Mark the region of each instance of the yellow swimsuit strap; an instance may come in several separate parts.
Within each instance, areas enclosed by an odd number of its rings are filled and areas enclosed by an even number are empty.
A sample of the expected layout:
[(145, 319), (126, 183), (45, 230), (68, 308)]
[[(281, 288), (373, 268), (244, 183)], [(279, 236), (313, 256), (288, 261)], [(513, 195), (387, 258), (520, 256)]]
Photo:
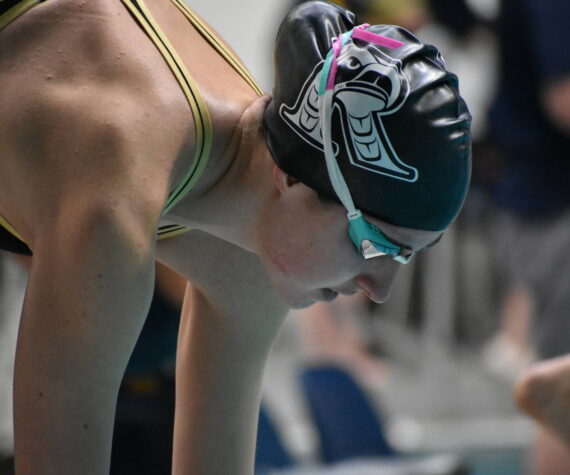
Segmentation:
[(0, 15), (0, 30), (6, 26), (21, 15), (33, 7), (46, 0), (22, 0), (6, 11)]
[[(212, 125), (207, 107), (195, 82), (174, 48), (142, 0), (122, 0), (152, 40), (159, 50), (178, 80), (189, 103), (195, 120), (196, 128), (196, 146), (194, 154), (193, 164), (176, 188), (171, 192), (164, 208), (163, 213), (167, 212), (181, 200), (199, 180), (207, 164), (212, 144)], [(244, 79), (259, 95), (263, 94), (262, 90), (245, 67), (239, 60), (222, 42), (188, 7), (182, 0), (170, 0), (194, 26), (197, 30), (212, 46)]]
[(0, 226), (7, 230), (9, 232), (15, 237), (20, 240), (20, 241), (25, 242), (24, 240), (20, 235), (10, 224), (0, 213)]
[(193, 11), (181, 0), (170, 0), (177, 6), (190, 22), (194, 25), (197, 30), (217, 51), (243, 78), (259, 96), (263, 95), (263, 90), (240, 60), (235, 55), (208, 26), (203, 23)]
[[(0, 15), (0, 30), (16, 19), (30, 9), (45, 0), (22, 0), (10, 8)], [(20, 241), (24, 242), (23, 238), (20, 235), (0, 213), (0, 226), (4, 228)]]
[(192, 165), (182, 180), (170, 194), (163, 210), (163, 214), (167, 212), (181, 200), (200, 178), (208, 162), (212, 143), (212, 125), (207, 107), (192, 77), (174, 48), (142, 0), (122, 0), (132, 14), (159, 50), (178, 81), (187, 99), (193, 114), (196, 132), (196, 142)]
[[(183, 90), (191, 107), (196, 125), (196, 148), (192, 167), (176, 189), (170, 194), (164, 209), (163, 213), (167, 212), (185, 196), (200, 178), (208, 162), (212, 138), (212, 126), (207, 108), (196, 85), (186, 67), (142, 0), (122, 0), (132, 13), (157, 47), (175, 75)], [(182, 0), (170, 0), (177, 7), (203, 37), (236, 71), (252, 88), (259, 96), (264, 92), (243, 64), (224, 44), (213, 31), (204, 24), (188, 7)], [(158, 239), (164, 239), (189, 231), (186, 227), (179, 225), (161, 226), (158, 232)]]
[[(125, 5), (155, 45), (167, 63), (180, 85), (187, 99), (193, 114), (196, 131), (196, 145), (192, 165), (177, 187), (169, 195), (163, 213), (167, 212), (185, 196), (200, 178), (207, 164), (211, 149), (213, 132), (209, 112), (196, 84), (176, 51), (142, 0), (121, 0)], [(182, 0), (171, 0), (174, 4), (194, 26), (197, 30), (228, 63), (238, 72), (257, 94), (262, 95), (263, 91), (245, 67), (233, 53), (223, 43), (212, 30), (205, 25), (188, 7)], [(21, 0), (2, 14), (0, 18), (0, 29), (4, 27), (31, 8), (47, 0)], [(162, 226), (157, 233), (159, 239), (173, 236), (189, 230), (183, 226), (175, 225)], [(0, 216), (0, 224), (16, 237), (23, 241), (16, 231)]]

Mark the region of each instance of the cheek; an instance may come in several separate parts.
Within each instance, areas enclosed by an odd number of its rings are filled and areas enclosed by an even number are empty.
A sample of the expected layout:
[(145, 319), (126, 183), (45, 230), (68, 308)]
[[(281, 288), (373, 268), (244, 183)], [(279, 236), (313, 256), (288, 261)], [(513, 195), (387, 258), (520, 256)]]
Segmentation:
[(311, 266), (307, 259), (303, 259), (299, 254), (294, 252), (287, 246), (267, 246), (264, 250), (264, 261), (272, 287), (282, 300), (285, 305), (291, 309), (298, 309), (305, 308), (315, 303), (317, 297), (311, 289), (311, 280), (308, 276)]
[(286, 306), (290, 309), (304, 309), (316, 303), (319, 297), (315, 292), (296, 288), (291, 288), (287, 286), (280, 287), (276, 286), (275, 291), (280, 297), (285, 306)]
[(275, 268), (285, 277), (298, 279), (308, 275), (315, 271), (319, 260), (318, 250), (315, 246), (293, 240), (287, 240), (283, 239), (276, 245), (269, 245), (266, 249), (266, 254), (270, 264)]
[(272, 273), (276, 274), (281, 278), (292, 281), (292, 285), (307, 288), (327, 287), (331, 285), (338, 285), (341, 280), (347, 280), (354, 271), (355, 266), (360, 264), (358, 257), (351, 246), (343, 220), (344, 216), (338, 216), (334, 213), (331, 217), (313, 212), (313, 216), (308, 213), (297, 213), (288, 220), (273, 221), (273, 224), (262, 237), (263, 256)]
[(271, 262), (279, 274), (299, 288), (312, 289), (337, 286), (353, 278), (356, 274), (355, 264), (359, 266), (360, 262), (357, 258), (356, 254), (352, 255), (352, 249), (343, 242), (339, 245), (326, 241), (319, 243), (315, 241), (308, 243), (303, 242), (288, 245), (274, 251), (271, 255)]

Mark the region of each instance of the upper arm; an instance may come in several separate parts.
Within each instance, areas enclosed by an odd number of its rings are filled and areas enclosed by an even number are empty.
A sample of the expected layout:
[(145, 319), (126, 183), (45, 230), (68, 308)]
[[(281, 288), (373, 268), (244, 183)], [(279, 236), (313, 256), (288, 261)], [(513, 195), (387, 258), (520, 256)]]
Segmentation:
[(21, 212), (31, 231), (27, 240), (34, 253), (20, 338), (27, 342), (19, 354), (19, 367), (31, 366), (29, 371), (38, 371), (38, 367), (58, 368), (60, 384), (78, 384), (78, 378), (85, 378), (86, 388), (98, 378), (101, 388), (117, 385), (144, 320), (153, 290), (155, 235), (166, 187), (146, 182), (144, 178), (153, 172), (152, 137), (145, 138), (141, 132), (142, 125), (128, 126), (127, 115), (133, 114), (133, 104), (125, 98), (123, 116), (108, 109), (113, 96), (102, 94), (97, 101), (92, 92), (63, 101), (61, 97), (44, 96), (30, 113), (30, 123), (17, 132), (17, 141), (31, 141), (27, 149), (22, 143), (16, 149), (18, 157), (25, 163), (18, 170), (27, 180), (21, 188)]
[(75, 204), (65, 196), (60, 210), (52, 215), (52, 222), (42, 222), (33, 245), (34, 255), (20, 328), (14, 381), (16, 462), (18, 473), (91, 474), (108, 472), (114, 413), (117, 393), (125, 368), (148, 311), (154, 283), (154, 236), (150, 231), (149, 221), (142, 214), (132, 213), (128, 200), (115, 196), (114, 200), (91, 200), (86, 197)]
[[(17, 170), (27, 179), (20, 187), (21, 214), (31, 230), (26, 238), (34, 254), (25, 307), (21, 338), (30, 341), (25, 350), (33, 353), (40, 350), (43, 335), (45, 339), (42, 352), (53, 352), (52, 364), (56, 365), (56, 355), (67, 351), (90, 368), (100, 365), (99, 376), (110, 378), (116, 383), (145, 316), (153, 289), (155, 233), (167, 187), (143, 181), (154, 169), (152, 162), (152, 137), (145, 139), (138, 128), (143, 126), (127, 127), (126, 118), (105, 109), (112, 97), (103, 95), (97, 100), (90, 94), (64, 102), (61, 98), (44, 97), (31, 112), (31, 123), (17, 131), (19, 141), (30, 140), (28, 148), (22, 143), (16, 149), (17, 158), (25, 163)], [(69, 369), (63, 372), (72, 379), (81, 375)], [(125, 100), (125, 108), (134, 107)]]
[[(20, 329), (15, 376), (15, 435), (18, 473), (92, 474), (108, 472), (116, 396), (123, 373), (148, 311), (154, 283), (155, 232), (161, 209), (161, 190), (144, 189), (145, 174), (154, 168), (146, 162), (152, 159), (145, 147), (149, 141), (132, 142), (125, 125), (99, 110), (87, 115), (79, 126), (71, 120), (74, 111), (66, 107), (57, 117), (56, 124), (68, 128), (48, 130), (33, 150), (38, 155), (25, 158), (36, 161), (36, 172), (32, 173), (22, 196), (28, 201), (26, 215), (34, 235), (30, 243), (34, 254)], [(107, 122), (99, 122), (99, 117), (107, 117)]]

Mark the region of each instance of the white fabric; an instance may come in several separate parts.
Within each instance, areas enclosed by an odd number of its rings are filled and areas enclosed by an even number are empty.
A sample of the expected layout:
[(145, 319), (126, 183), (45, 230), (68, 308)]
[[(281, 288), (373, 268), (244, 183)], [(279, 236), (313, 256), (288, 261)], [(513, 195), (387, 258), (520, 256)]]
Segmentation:
[(348, 212), (349, 217), (359, 216), (360, 212), (356, 209), (346, 182), (339, 168), (333, 148), (332, 143), (331, 131), (332, 109), (333, 90), (327, 90), (323, 95), (319, 96), (319, 103), (321, 128), (323, 137), (323, 144), (324, 152), (327, 168), (333, 189)]
[(10, 456), (13, 452), (14, 445), (13, 434), (13, 399), (12, 395), (15, 352), (20, 315), (24, 297), (27, 274), (22, 265), (11, 255), (0, 252), (0, 456)]

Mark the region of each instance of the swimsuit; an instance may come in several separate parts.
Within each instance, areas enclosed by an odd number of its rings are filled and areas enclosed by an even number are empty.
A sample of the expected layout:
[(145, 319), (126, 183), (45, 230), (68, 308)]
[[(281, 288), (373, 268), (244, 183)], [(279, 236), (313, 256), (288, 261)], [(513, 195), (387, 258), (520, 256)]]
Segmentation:
[[(163, 214), (167, 212), (185, 197), (201, 177), (209, 158), (213, 135), (209, 112), (196, 84), (176, 51), (142, 0), (121, 0), (161, 54), (178, 81), (191, 109), (194, 118), (196, 142), (192, 164), (184, 177), (170, 194), (164, 207)], [(201, 35), (260, 96), (264, 93), (240, 61), (220, 40), (188, 7), (182, 0), (170, 0)], [(0, 0), (0, 30), (8, 24), (33, 7), (48, 0)], [(17, 232), (0, 213), (0, 249), (31, 255), (31, 251)], [(158, 228), (157, 239), (168, 238), (190, 230), (183, 225), (168, 225)]]

